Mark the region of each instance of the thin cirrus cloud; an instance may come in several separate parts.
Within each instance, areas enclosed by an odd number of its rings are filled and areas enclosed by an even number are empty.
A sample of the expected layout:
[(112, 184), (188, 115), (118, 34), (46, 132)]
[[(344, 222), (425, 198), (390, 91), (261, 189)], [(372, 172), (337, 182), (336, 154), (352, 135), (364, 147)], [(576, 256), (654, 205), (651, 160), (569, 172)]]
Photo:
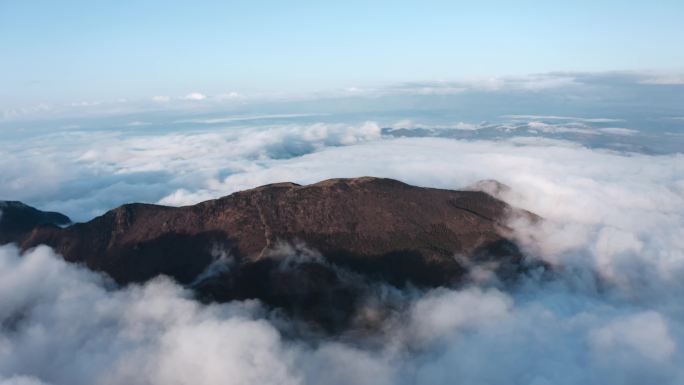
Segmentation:
[(181, 97), (175, 98), (165, 95), (154, 96), (150, 99), (154, 102), (161, 103), (166, 103), (171, 101), (175, 99), (179, 100), (196, 101), (201, 101), (206, 99), (208, 97), (204, 94), (199, 92), (191, 92)]
[[(318, 106), (328, 100), (327, 109), (333, 109), (348, 106), (348, 101), (358, 99), (361, 107), (365, 104), (371, 107), (375, 101), (383, 100), (377, 108), (385, 109), (393, 103), (415, 105), (415, 98), (422, 98), (427, 103), (435, 105), (453, 98), (449, 105), (455, 109), (460, 103), (472, 107), (473, 101), (483, 96), (493, 101), (508, 97), (496, 105), (489, 104), (488, 110), (495, 115), (519, 115), (523, 119), (543, 118), (550, 119), (563, 119), (592, 108), (598, 103), (607, 106), (606, 102), (613, 101), (610, 109), (603, 109), (615, 116), (615, 107), (625, 107), (619, 112), (633, 112), (634, 102), (638, 106), (660, 103), (663, 111), (679, 108), (674, 102), (681, 99), (682, 91), (681, 74), (672, 73), (624, 72), (560, 72), (519, 76), (505, 76), (474, 79), (427, 81), (351, 86), (303, 93), (267, 92), (244, 94), (236, 91), (209, 93), (195, 91), (179, 95), (158, 94), (146, 100), (120, 99), (108, 101), (79, 101), (75, 103), (41, 103), (30, 106), (17, 106), (0, 111), (0, 117), (6, 121), (68, 116), (73, 117), (96, 114), (129, 113), (167, 108), (198, 108), (198, 102), (204, 103), (204, 108), (213, 109), (219, 112), (228, 105), (247, 105), (255, 107), (280, 103), (307, 103)], [(609, 116), (594, 118), (581, 118), (574, 120), (594, 123), (614, 121), (624, 117)], [(551, 113), (532, 114), (548, 108)], [(578, 104), (583, 108), (568, 108)], [(333, 102), (344, 98), (345, 103)], [(508, 104), (517, 108), (505, 108)], [(388, 102), (387, 98), (396, 98)]]
[(150, 99), (154, 102), (167, 102), (171, 100), (171, 98), (170, 96), (160, 95), (158, 96), (154, 96)]
[(201, 119), (187, 119), (175, 121), (173, 123), (185, 123), (208, 124), (217, 124), (257, 120), (278, 119), (288, 119), (320, 116), (325, 115), (318, 113), (298, 113), (294, 114), (275, 114), (253, 115), (242, 115), (213, 118)]
[(518, 120), (550, 120), (573, 121), (577, 122), (600, 123), (609, 123), (625, 121), (623, 119), (607, 118), (594, 118), (572, 117), (566, 116), (544, 115), (506, 115), (502, 117)]
[(151, 101), (157, 103), (167, 103), (173, 101), (203, 101), (207, 100), (218, 101), (224, 101), (241, 100), (245, 98), (245, 96), (237, 92), (232, 92), (222, 93), (214, 95), (209, 95), (199, 92), (194, 91), (180, 97), (176, 97), (165, 95), (159, 95), (151, 97)]
[(637, 134), (639, 131), (635, 129), (624, 128), (620, 127), (607, 127), (603, 128), (600, 128), (600, 131), (611, 134), (631, 136)]
[[(677, 121), (670, 118), (681, 115), (680, 107), (684, 99), (684, 87), (677, 83), (648, 82), (644, 79), (654, 78), (655, 74), (634, 72), (600, 72), (596, 73), (556, 73), (476, 79), (411, 82), (388, 84), (360, 85), (312, 92), (242, 93), (234, 91), (217, 93), (193, 92), (177, 95), (160, 94), (145, 100), (123, 99), (81, 103), (40, 103), (32, 106), (14, 107), (0, 111), (0, 125), (10, 127), (35, 120), (60, 119), (76, 120), (97, 117), (110, 117), (123, 115), (178, 114), (188, 113), (221, 115), (227, 112), (238, 114), (285, 114), (298, 113), (345, 114), (372, 111), (429, 111), (453, 114), (453, 121), (478, 122), (505, 119), (537, 120), (547, 123), (569, 121), (591, 124), (621, 123), (616, 126), (631, 129), (638, 128), (624, 123), (639, 119), (662, 119), (667, 124), (653, 126), (671, 130)], [(407, 119), (399, 113), (396, 120)], [(643, 116), (650, 110), (654, 116)], [(671, 75), (657, 74), (663, 78)], [(146, 120), (141, 116), (135, 120)]]

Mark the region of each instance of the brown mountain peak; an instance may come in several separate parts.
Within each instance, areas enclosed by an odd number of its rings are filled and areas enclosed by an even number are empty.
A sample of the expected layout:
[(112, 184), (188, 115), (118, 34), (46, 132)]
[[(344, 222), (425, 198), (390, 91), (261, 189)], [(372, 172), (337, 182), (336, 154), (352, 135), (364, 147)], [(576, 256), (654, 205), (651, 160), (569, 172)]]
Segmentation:
[[(455, 285), (464, 282), (472, 265), (483, 263), (493, 266), (496, 273), (504, 277), (514, 276), (521, 269), (523, 256), (508, 236), (507, 217), (513, 211), (522, 212), (481, 191), (459, 191), (417, 187), (393, 179), (363, 177), (344, 179), (331, 179), (304, 186), (292, 183), (270, 184), (192, 206), (172, 207), (137, 203), (124, 205), (90, 221), (65, 228), (39, 227), (14, 239), (25, 249), (40, 244), (50, 245), (67, 260), (81, 262), (93, 269), (106, 272), (120, 283), (142, 282), (160, 274), (169, 275), (181, 283), (193, 285), (203, 296), (220, 301), (243, 298), (256, 298), (324, 323), (330, 322), (325, 296), (347, 298), (347, 305), (353, 306), (357, 286), (344, 280), (339, 271), (347, 271), (362, 280), (402, 286), (408, 283), (419, 286)], [(214, 274), (215, 264), (230, 260), (230, 266)], [(315, 259), (297, 257), (296, 269), (290, 262), (293, 255), (317, 255)]]

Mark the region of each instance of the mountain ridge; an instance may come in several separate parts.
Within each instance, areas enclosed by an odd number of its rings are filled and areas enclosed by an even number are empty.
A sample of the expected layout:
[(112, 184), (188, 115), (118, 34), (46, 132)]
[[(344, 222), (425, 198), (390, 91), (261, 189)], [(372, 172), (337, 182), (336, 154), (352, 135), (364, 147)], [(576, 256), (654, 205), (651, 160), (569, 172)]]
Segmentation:
[[(333, 329), (347, 325), (368, 283), (379, 283), (397, 286), (433, 287), (459, 285), (467, 281), (470, 267), (487, 264), (502, 280), (514, 278), (525, 269), (524, 256), (512, 239), (512, 231), (506, 224), (510, 215), (523, 215), (538, 221), (534, 214), (515, 208), (484, 192), (449, 190), (413, 186), (392, 179), (361, 177), (346, 179), (331, 179), (308, 185), (287, 182), (270, 184), (189, 206), (175, 207), (138, 203), (125, 204), (89, 221), (62, 228), (56, 223), (41, 223), (31, 230), (15, 236), (14, 241), (24, 250), (42, 244), (50, 246), (68, 261), (82, 263), (94, 270), (105, 272), (120, 284), (141, 283), (162, 274), (194, 289), (201, 298), (211, 301), (257, 298), (268, 304)], [(297, 254), (308, 257), (292, 258)]]

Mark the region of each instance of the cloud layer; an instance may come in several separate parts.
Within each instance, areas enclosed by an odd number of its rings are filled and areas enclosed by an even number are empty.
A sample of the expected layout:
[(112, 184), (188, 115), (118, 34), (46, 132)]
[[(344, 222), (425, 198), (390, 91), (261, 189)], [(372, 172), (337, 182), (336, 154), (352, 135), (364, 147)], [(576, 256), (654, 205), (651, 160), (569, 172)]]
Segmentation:
[(427, 293), (401, 293), (402, 309), (387, 318), (378, 336), (350, 335), (332, 339), (312, 340), (291, 339), (280, 332), (287, 321), (252, 301), (203, 306), (191, 298), (191, 293), (162, 277), (141, 286), (116, 289), (105, 278), (77, 266), (66, 264), (44, 246), (20, 256), (14, 247), (0, 247), (0, 285), (6, 295), (0, 303), (0, 384), (251, 384), (449, 384), (456, 378), (462, 384), (578, 384), (638, 384), (655, 381), (676, 384), (684, 378), (681, 362), (682, 325), (676, 317), (682, 311), (680, 304), (654, 309), (606, 296), (585, 286), (572, 288), (579, 282), (570, 278), (546, 284), (531, 281), (517, 292), (507, 293), (494, 288), (437, 289)]
[[(353, 331), (341, 336), (293, 338), (291, 321), (254, 301), (204, 306), (193, 299), (191, 292), (162, 277), (139, 287), (116, 288), (108, 278), (64, 262), (49, 249), (40, 247), (21, 256), (12, 245), (0, 248), (0, 384), (248, 384), (444, 384), (631, 384), (684, 382), (684, 307), (677, 296), (684, 288), (684, 158), (680, 151), (636, 151), (632, 141), (652, 137), (664, 144), (666, 138), (631, 127), (621, 118), (584, 113), (580, 118), (557, 114), (507, 116), (500, 122), (417, 123), (417, 119), (331, 121), (318, 114), (276, 113), (268, 114), (170, 117), (163, 126), (143, 119), (125, 121), (143, 123), (96, 129), (70, 127), (51, 132), (16, 129), (0, 148), (0, 195), (86, 220), (124, 202), (141, 201), (178, 205), (189, 204), (272, 182), (312, 183), (327, 178), (369, 175), (395, 178), (416, 185), (458, 189), (483, 179), (495, 179), (510, 186), (499, 198), (543, 216), (544, 223), (535, 225), (512, 218), (511, 225), (528, 255), (548, 261), (559, 269), (554, 279), (528, 278), (512, 291), (493, 284), (428, 291), (398, 289), (380, 285), (370, 288), (366, 317), (382, 320), (378, 334), (368, 335)], [(384, 301), (392, 303), (391, 311), (380, 305)]]

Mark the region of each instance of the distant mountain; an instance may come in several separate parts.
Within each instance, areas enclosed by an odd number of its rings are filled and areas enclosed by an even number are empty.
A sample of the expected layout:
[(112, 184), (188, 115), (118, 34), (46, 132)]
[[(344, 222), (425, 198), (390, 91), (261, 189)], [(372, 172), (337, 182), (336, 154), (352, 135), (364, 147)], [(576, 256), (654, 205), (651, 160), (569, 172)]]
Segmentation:
[(62, 214), (54, 212), (45, 212), (17, 201), (0, 201), (0, 244), (11, 242), (15, 241), (38, 226), (43, 225), (51, 225), (64, 226), (70, 224), (71, 220), (66, 216)]
[(514, 212), (536, 221), (536, 215), (512, 207), (482, 191), (457, 191), (416, 187), (395, 180), (365, 177), (352, 179), (333, 179), (306, 186), (289, 183), (272, 184), (186, 207), (169, 207), (138, 203), (124, 205), (90, 221), (60, 228), (69, 219), (56, 213), (44, 213), (23, 205), (26, 217), (3, 214), (1, 224), (15, 230), (5, 235), (2, 240), (17, 242), (24, 250), (43, 243), (51, 246), (68, 261), (83, 263), (92, 269), (105, 272), (121, 284), (146, 281), (160, 274), (168, 275), (181, 283), (195, 288), (203, 299), (220, 301), (254, 298), (331, 329), (343, 327), (351, 321), (367, 287), (372, 284), (425, 287), (457, 285), (466, 281), (471, 266), (487, 264), (502, 279), (514, 277), (524, 268), (523, 255), (511, 239), (506, 220)]

